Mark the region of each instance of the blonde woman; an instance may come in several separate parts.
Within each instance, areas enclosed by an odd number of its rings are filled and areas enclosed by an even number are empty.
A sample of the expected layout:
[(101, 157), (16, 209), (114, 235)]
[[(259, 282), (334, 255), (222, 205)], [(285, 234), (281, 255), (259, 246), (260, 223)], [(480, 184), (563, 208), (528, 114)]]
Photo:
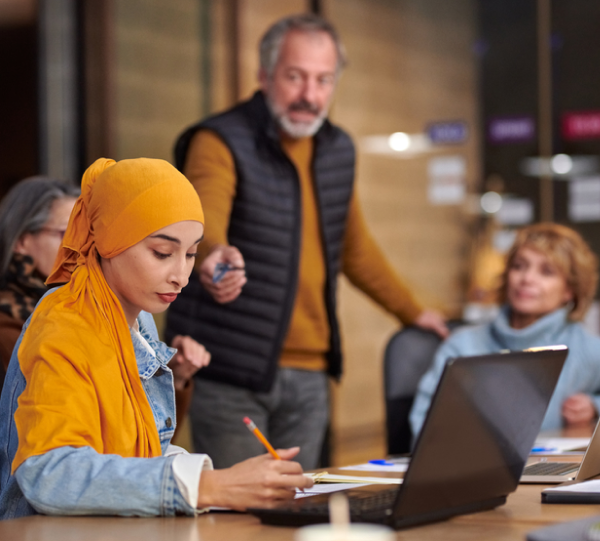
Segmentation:
[(589, 334), (580, 323), (594, 298), (598, 281), (597, 259), (589, 247), (576, 231), (558, 224), (540, 223), (520, 230), (508, 255), (500, 292), (503, 306), (497, 318), (491, 323), (458, 330), (440, 346), (431, 367), (421, 380), (410, 417), (413, 436), (417, 435), (420, 431), (445, 363), (449, 358), (497, 352), (501, 350), (520, 350), (532, 347), (560, 344), (568, 345), (570, 351), (542, 425), (542, 430), (555, 429), (567, 425), (586, 425), (596, 418), (600, 409), (600, 338)]

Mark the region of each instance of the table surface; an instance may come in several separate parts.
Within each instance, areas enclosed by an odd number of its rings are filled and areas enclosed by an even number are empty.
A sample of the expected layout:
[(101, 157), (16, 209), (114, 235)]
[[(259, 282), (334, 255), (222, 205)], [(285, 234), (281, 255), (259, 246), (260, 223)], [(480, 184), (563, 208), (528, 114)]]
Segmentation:
[[(262, 525), (258, 519), (249, 514), (216, 512), (190, 518), (185, 517), (165, 518), (73, 517), (36, 516), (0, 522), (0, 541), (282, 541), (293, 540), (295, 529)], [(541, 504), (541, 491), (545, 485), (519, 485), (518, 489), (508, 497), (506, 504), (493, 510), (455, 517), (445, 521), (398, 531), (396, 535), (398, 540), (457, 541), (487, 541), (524, 540), (527, 532), (553, 524), (600, 514), (600, 505), (581, 505)], [(543, 434), (549, 436), (590, 436), (592, 426), (582, 429)], [(580, 461), (581, 457), (549, 457), (550, 460)], [(362, 474), (357, 472), (346, 472), (331, 468), (329, 472), (356, 475)], [(362, 475), (374, 475), (366, 472)]]
[[(194, 518), (181, 517), (171, 518), (64, 517), (36, 516), (0, 522), (0, 540), (5, 541), (220, 541), (280, 541), (293, 540), (295, 528), (264, 526), (254, 516), (237, 513), (211, 513)], [(509, 496), (506, 504), (493, 510), (460, 516), (445, 521), (398, 531), (397, 539), (404, 540), (453, 541), (523, 540), (529, 531), (559, 522), (600, 514), (600, 505), (557, 505), (541, 504), (540, 492), (545, 487), (541, 485), (520, 485), (515, 493)]]

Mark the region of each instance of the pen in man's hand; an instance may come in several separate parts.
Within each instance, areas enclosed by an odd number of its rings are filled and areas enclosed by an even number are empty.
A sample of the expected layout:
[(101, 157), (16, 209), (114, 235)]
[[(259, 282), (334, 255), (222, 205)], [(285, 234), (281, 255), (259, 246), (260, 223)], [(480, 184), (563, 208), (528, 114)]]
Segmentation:
[(233, 265), (229, 263), (222, 263), (220, 262), (216, 264), (213, 274), (212, 279), (212, 283), (218, 283), (223, 279), (227, 272), (235, 270), (245, 270), (245, 267), (238, 267)]

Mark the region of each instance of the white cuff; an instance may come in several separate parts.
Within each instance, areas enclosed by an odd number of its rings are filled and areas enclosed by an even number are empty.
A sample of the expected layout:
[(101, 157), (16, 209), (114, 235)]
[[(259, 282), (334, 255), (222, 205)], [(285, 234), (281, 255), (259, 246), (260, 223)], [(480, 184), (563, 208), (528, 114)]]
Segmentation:
[(164, 455), (165, 457), (180, 454), (189, 454), (187, 450), (182, 447), (176, 445), (170, 444), (169, 444), (166, 451)]
[[(182, 495), (188, 504), (195, 509), (197, 508), (200, 477), (203, 470), (212, 470), (213, 466), (212, 461), (208, 455), (204, 454), (188, 454), (175, 451), (176, 456), (172, 463), (172, 469), (175, 480)], [(169, 446), (168, 452), (173, 450), (170, 449), (177, 446)], [(198, 510), (201, 511), (208, 511), (208, 509)]]

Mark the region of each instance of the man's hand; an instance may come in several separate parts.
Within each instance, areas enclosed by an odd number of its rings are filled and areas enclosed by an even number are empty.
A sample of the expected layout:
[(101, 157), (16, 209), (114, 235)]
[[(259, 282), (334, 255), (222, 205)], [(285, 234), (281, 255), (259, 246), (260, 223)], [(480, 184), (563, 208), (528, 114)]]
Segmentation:
[(414, 322), (415, 325), (434, 332), (442, 338), (446, 338), (449, 334), (449, 330), (446, 325), (445, 319), (439, 312), (429, 309), (425, 309), (417, 318)]
[(266, 454), (246, 460), (226, 469), (202, 472), (199, 488), (198, 501), (198, 508), (217, 506), (243, 511), (249, 507), (266, 507), (282, 500), (292, 500), (295, 496), (296, 488), (310, 488), (313, 484), (313, 480), (303, 475), (302, 467), (299, 463), (290, 461), (300, 451), (299, 447), (277, 451), (282, 460), (277, 460)]
[(567, 426), (584, 425), (590, 424), (596, 417), (598, 412), (597, 412), (593, 401), (587, 394), (579, 393), (569, 397), (563, 402), (562, 409), (562, 414)]
[(178, 350), (177, 352), (168, 364), (173, 373), (175, 390), (183, 390), (192, 376), (200, 369), (208, 365), (212, 356), (203, 346), (189, 336), (176, 335), (173, 339), (171, 345)]
[[(200, 268), (200, 281), (205, 289), (209, 292), (216, 302), (221, 303), (227, 303), (236, 299), (240, 293), (247, 280), (244, 269), (245, 265), (243, 257), (237, 248), (230, 246), (216, 245), (205, 259)], [(229, 264), (237, 269), (226, 272), (222, 279), (217, 282), (212, 281), (215, 274), (215, 268), (218, 263)]]

